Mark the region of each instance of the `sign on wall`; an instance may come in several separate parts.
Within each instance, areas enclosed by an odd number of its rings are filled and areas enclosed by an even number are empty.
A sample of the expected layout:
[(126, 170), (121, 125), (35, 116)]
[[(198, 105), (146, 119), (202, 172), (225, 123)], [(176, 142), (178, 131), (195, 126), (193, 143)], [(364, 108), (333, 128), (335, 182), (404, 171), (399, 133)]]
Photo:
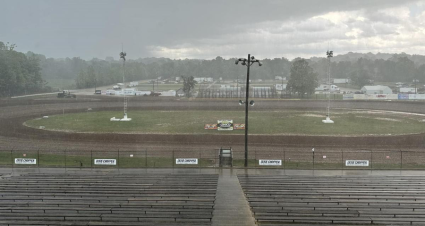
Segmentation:
[(398, 99), (401, 100), (408, 100), (409, 98), (409, 94), (398, 94)]
[(116, 159), (94, 159), (94, 164), (97, 165), (116, 165)]
[(233, 130), (233, 120), (217, 120), (217, 124), (218, 130)]
[(239, 123), (235, 124), (234, 125), (233, 120), (217, 120), (217, 124), (205, 124), (204, 127), (205, 130), (216, 130), (225, 131), (240, 130), (244, 130), (245, 128), (245, 124), (241, 124)]
[(236, 130), (244, 130), (245, 128), (245, 124), (234, 124), (233, 128)]
[(261, 160), (260, 158), (259, 163), (259, 165), (275, 166), (281, 166), (282, 164), (282, 160)]
[(209, 130), (216, 130), (217, 128), (217, 124), (205, 124), (204, 129)]
[(176, 158), (176, 164), (198, 164), (198, 159), (196, 158)]
[(36, 164), (37, 161), (35, 160), (37, 159), (23, 158), (15, 158), (15, 164)]
[(346, 166), (369, 166), (369, 160), (346, 160)]

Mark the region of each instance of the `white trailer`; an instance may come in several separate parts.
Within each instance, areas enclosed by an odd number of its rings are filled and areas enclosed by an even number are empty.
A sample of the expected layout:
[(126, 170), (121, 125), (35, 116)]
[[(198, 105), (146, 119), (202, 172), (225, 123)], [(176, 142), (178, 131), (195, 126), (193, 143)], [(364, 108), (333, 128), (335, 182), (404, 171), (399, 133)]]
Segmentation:
[(135, 91), (135, 95), (138, 96), (147, 96), (151, 95), (151, 91)]
[(333, 91), (338, 91), (341, 89), (338, 86), (334, 85), (330, 85), (330, 86), (325, 84), (321, 84), (319, 87), (315, 88), (315, 91), (328, 91), (335, 92)]
[(139, 84), (139, 82), (130, 82), (129, 86), (132, 87), (138, 86)]
[(351, 82), (351, 80), (346, 78), (335, 78), (334, 80), (333, 78), (333, 83), (336, 84), (347, 84)]
[(176, 91), (174, 90), (168, 90), (170, 91), (165, 91), (159, 92), (160, 94), (160, 96), (164, 96), (175, 97), (176, 95)]
[(400, 93), (408, 93), (412, 94), (417, 93), (417, 89), (415, 88), (407, 87), (403, 87), (401, 88), (400, 89)]
[(108, 95), (115, 95), (115, 92), (117, 91), (113, 90), (106, 90), (105, 94)]

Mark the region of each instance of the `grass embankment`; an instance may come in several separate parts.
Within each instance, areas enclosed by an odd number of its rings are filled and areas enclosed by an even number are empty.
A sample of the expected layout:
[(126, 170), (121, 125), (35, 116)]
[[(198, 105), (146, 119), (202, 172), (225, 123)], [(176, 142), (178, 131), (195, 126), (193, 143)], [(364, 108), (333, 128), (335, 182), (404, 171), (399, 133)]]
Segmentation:
[[(244, 111), (134, 111), (129, 110), (129, 117), (133, 118), (131, 122), (110, 122), (111, 117), (122, 118), (122, 111), (108, 111), (80, 113), (50, 116), (46, 119), (36, 119), (27, 121), (26, 125), (36, 128), (43, 126), (48, 130), (58, 130), (74, 132), (129, 133), (176, 134), (244, 134), (243, 130), (224, 131), (210, 130), (205, 130), (203, 125), (216, 123), (221, 119), (231, 119), (236, 123), (244, 123)], [(250, 111), (249, 116), (249, 131), (251, 135), (256, 134), (274, 135), (287, 134), (320, 135), (340, 135), (344, 136), (367, 135), (387, 135), (421, 133), (425, 132), (425, 122), (422, 121), (425, 116), (417, 116), (388, 113), (369, 113), (365, 111), (333, 111), (330, 119), (335, 120), (335, 124), (323, 124), (322, 120), (325, 116), (324, 112), (277, 111)]]

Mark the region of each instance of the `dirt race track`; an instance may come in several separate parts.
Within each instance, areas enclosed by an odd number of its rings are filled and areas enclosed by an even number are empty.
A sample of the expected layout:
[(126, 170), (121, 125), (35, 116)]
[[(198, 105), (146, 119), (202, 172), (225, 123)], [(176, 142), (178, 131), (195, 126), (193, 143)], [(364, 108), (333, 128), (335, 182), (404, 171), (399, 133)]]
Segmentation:
[[(162, 149), (185, 148), (216, 149), (222, 146), (229, 146), (242, 148), (244, 144), (244, 135), (184, 135), (132, 134), (100, 134), (72, 133), (48, 131), (30, 128), (23, 126), (23, 122), (40, 116), (76, 112), (83, 112), (90, 108), (94, 111), (111, 110), (122, 110), (122, 98), (101, 96), (87, 96), (74, 99), (59, 99), (55, 97), (45, 98), (36, 97), (29, 99), (6, 99), (0, 100), (0, 147), (4, 150), (10, 149), (29, 150), (46, 149), (93, 150), (124, 149)], [(345, 149), (351, 150), (368, 149), (386, 149), (420, 150), (425, 146), (424, 133), (415, 135), (383, 136), (343, 137), (319, 136), (298, 136), (294, 135), (280, 136), (261, 135), (249, 136), (250, 147), (260, 149), (308, 149), (312, 147), (330, 150), (334, 149), (338, 150)], [(243, 107), (239, 106), (236, 99), (231, 100), (227, 99), (181, 100), (173, 98), (138, 97), (129, 99), (129, 109), (150, 110), (235, 110), (244, 111)], [(396, 111), (416, 113), (425, 113), (425, 102), (375, 101), (352, 101), (332, 101), (332, 108), (353, 109), (366, 109)], [(288, 109), (307, 110), (324, 110), (325, 102), (316, 100), (256, 100), (256, 105), (249, 110), (254, 111), (264, 111)]]

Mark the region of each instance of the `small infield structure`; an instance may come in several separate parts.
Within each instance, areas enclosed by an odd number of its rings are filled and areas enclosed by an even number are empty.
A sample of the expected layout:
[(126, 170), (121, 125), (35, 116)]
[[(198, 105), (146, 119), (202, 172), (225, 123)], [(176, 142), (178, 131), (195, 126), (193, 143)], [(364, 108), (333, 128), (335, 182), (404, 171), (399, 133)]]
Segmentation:
[[(282, 111), (251, 111), (249, 117), (249, 134), (277, 135), (293, 135), (364, 136), (376, 135), (381, 136), (425, 133), (425, 115), (390, 111), (364, 110), (347, 110), (341, 109), (333, 111), (332, 118), (336, 123), (323, 125), (322, 120), (325, 114), (320, 111), (300, 111), (294, 110)], [(51, 115), (46, 118), (36, 118), (25, 122), (24, 125), (34, 128), (48, 130), (68, 132), (99, 133), (161, 134), (243, 134), (243, 130), (224, 131), (210, 130), (205, 130), (203, 125), (217, 123), (217, 120), (231, 120), (235, 123), (244, 123), (244, 111), (213, 111), (197, 110), (177, 111), (139, 110), (130, 112), (134, 121), (122, 123), (108, 121), (113, 116), (120, 117), (122, 111), (89, 111), (82, 113), (75, 113), (55, 115)]]

